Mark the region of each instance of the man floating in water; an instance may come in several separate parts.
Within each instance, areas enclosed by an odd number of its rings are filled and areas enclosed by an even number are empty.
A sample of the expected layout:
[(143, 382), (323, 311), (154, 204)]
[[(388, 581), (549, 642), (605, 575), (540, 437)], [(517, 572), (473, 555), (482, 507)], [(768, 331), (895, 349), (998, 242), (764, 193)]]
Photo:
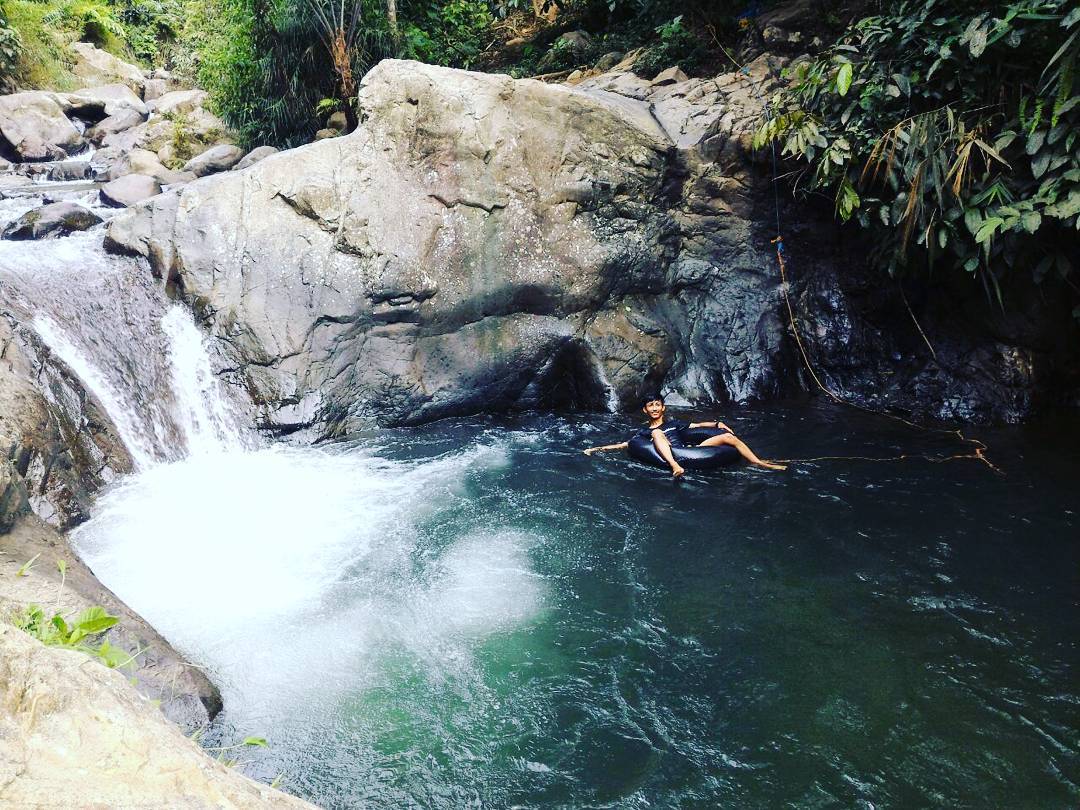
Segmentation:
[[(680, 478), (686, 472), (674, 457), (673, 448), (687, 447), (680, 436), (680, 431), (697, 428), (715, 428), (725, 432), (709, 437), (693, 447), (708, 447), (731, 446), (747, 461), (752, 465), (771, 470), (784, 470), (787, 466), (761, 459), (721, 421), (689, 423), (671, 418), (665, 419), (665, 405), (661, 395), (645, 396), (642, 409), (649, 419), (648, 426), (640, 431), (635, 438), (650, 438), (658, 454), (670, 467), (674, 478)], [(630, 441), (589, 448), (583, 451), (587, 456), (599, 451), (627, 449)]]

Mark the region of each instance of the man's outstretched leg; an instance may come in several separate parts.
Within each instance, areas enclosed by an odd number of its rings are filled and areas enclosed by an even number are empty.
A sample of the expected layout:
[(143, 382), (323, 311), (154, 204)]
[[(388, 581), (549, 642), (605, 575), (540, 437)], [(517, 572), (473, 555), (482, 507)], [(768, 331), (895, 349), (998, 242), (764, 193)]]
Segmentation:
[[(697, 446), (703, 447), (728, 445), (736, 448), (742, 457), (752, 465), (772, 470), (785, 470), (787, 466), (760, 459), (744, 442), (731, 433), (726, 433), (721, 435), (710, 437)], [(656, 431), (654, 431), (654, 442)]]
[(663, 430), (658, 428), (651, 431), (651, 436), (656, 450), (672, 469), (672, 473), (675, 478), (683, 476), (685, 471), (675, 460), (672, 453), (670, 443)]

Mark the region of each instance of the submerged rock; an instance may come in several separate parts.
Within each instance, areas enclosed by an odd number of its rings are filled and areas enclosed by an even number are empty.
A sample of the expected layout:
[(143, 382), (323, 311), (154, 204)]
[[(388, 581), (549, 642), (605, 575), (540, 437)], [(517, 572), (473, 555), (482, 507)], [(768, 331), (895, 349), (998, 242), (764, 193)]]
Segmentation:
[(102, 218), (80, 205), (68, 202), (56, 202), (28, 212), (5, 228), (2, 233), (2, 238), (8, 240), (25, 240), (61, 237), (77, 231), (82, 231), (102, 222)]

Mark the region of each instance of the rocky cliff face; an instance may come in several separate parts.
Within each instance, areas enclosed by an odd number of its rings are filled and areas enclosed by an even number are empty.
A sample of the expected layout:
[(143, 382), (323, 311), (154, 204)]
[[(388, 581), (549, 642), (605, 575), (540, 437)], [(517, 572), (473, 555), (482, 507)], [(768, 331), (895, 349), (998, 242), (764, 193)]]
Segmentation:
[[(780, 324), (760, 300), (775, 297), (775, 283), (752, 245), (745, 217), (725, 215), (740, 205), (741, 181), (711, 175), (705, 153), (732, 162), (742, 147), (716, 135), (719, 119), (683, 138), (703, 155), (676, 148), (666, 128), (687, 111), (673, 112), (667, 126), (642, 103), (616, 95), (402, 62), (385, 62), (366, 77), (360, 100), (362, 127), (351, 135), (268, 158), (247, 171), (211, 178), (157, 198), (114, 223), (109, 233), (114, 248), (146, 255), (160, 275), (183, 290), (221, 342), (236, 372), (263, 405), (265, 423), (283, 431), (315, 424), (323, 435), (348, 430), (370, 415), (392, 423), (416, 422), (456, 413), (534, 406), (629, 404), (643, 389), (669, 378), (692, 397), (761, 396), (776, 388), (771, 349), (780, 341)], [(696, 359), (706, 344), (713, 364), (704, 374)], [(718, 272), (715, 256), (739, 257)]]
[[(757, 165), (747, 144), (780, 63), (764, 56), (743, 73), (700, 81), (666, 73), (651, 83), (617, 69), (570, 88), (396, 61), (383, 62), (365, 78), (359, 101), (361, 125), (353, 134), (273, 156), (244, 171), (217, 175), (155, 198), (117, 218), (109, 228), (112, 249), (141, 255), (191, 302), (219, 343), (232, 372), (260, 404), (262, 425), (284, 432), (312, 426), (320, 437), (348, 431), (370, 416), (397, 425), (455, 414), (520, 407), (626, 407), (645, 389), (660, 386), (688, 403), (739, 401), (796, 393), (808, 387), (794, 351), (773, 248), (777, 219), (768, 166)], [(1036, 390), (1025, 352), (985, 350), (986, 335), (946, 335), (933, 371), (925, 346), (889, 336), (898, 329), (918, 339), (907, 316), (896, 316), (896, 297), (860, 295), (851, 279), (867, 279), (857, 247), (837, 247), (836, 231), (814, 212), (785, 210), (788, 249), (798, 248), (790, 288), (812, 360), (833, 389), (860, 401), (947, 417), (1014, 419), (1028, 413), (1031, 397), (1015, 397), (1014, 389)], [(941, 332), (931, 316), (926, 332)], [(977, 370), (964, 361), (979, 356)]]

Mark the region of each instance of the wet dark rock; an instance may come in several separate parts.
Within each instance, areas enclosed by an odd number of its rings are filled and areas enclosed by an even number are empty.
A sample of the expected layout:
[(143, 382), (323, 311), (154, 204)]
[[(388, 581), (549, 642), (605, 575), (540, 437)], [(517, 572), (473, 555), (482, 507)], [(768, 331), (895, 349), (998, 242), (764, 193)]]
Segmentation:
[(2, 233), (2, 238), (8, 240), (26, 240), (61, 237), (77, 231), (83, 231), (103, 221), (100, 217), (82, 206), (68, 202), (56, 202), (30, 211), (6, 227)]
[(90, 176), (90, 163), (87, 161), (80, 161), (72, 160), (70, 161), (63, 161), (54, 165), (49, 169), (48, 176), (49, 180), (59, 182), (74, 181), (86, 179)]
[(624, 57), (624, 53), (617, 51), (613, 51), (605, 54), (595, 63), (594, 68), (597, 72), (604, 72), (616, 67)]

